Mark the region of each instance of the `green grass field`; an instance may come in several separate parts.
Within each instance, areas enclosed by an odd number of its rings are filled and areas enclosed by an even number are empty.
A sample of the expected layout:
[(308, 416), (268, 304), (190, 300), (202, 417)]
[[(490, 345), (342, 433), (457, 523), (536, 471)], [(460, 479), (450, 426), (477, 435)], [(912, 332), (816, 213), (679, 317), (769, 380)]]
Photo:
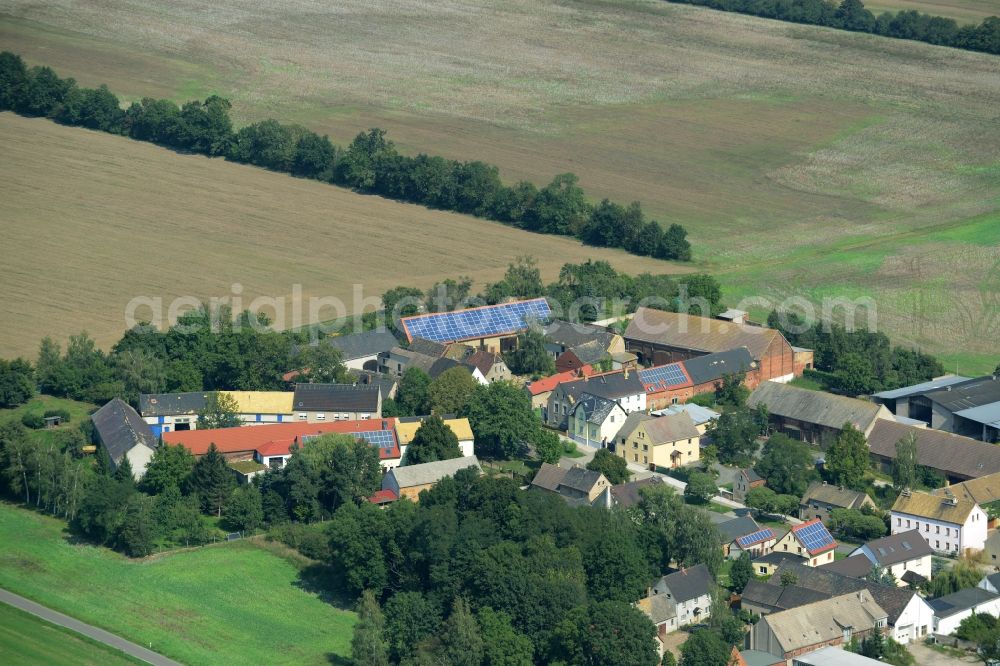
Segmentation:
[(0, 503), (0, 586), (188, 664), (275, 663), (322, 664), (348, 659), (354, 615), (332, 605), (304, 587), (298, 574), (304, 563), (269, 544), (234, 542), (134, 561), (103, 548), (73, 543), (63, 522)]
[[(0, 45), (90, 85), (104, 82), (130, 101), (148, 94), (182, 100), (215, 92), (230, 98), (238, 124), (271, 116), (325, 132), (342, 145), (366, 127), (382, 126), (403, 150), (494, 162), (508, 183), (524, 178), (543, 184), (562, 171), (574, 171), (590, 197), (640, 202), (649, 216), (689, 228), (697, 268), (719, 275), (727, 304), (758, 313), (770, 306), (739, 302), (752, 296), (776, 303), (795, 296), (815, 304), (832, 297), (871, 298), (877, 306), (877, 326), (902, 343), (941, 355), (951, 372), (980, 373), (995, 366), (1000, 308), (993, 295), (1000, 291), (1000, 134), (996, 122), (1000, 85), (996, 56), (648, 0), (465, 0), (380, 3), (351, 0), (321, 6), (306, 0), (254, 3), (220, 0), (210, 8), (158, 1), (109, 0), (98, 7), (69, 0), (9, 0), (0, 11)], [(991, 0), (882, 0), (884, 5), (975, 18), (996, 8)], [(304, 241), (294, 259), (309, 264), (324, 251), (324, 268), (341, 264), (358, 252)], [(30, 199), (30, 184), (14, 188), (13, 205), (25, 211), (50, 204)], [(30, 270), (15, 294), (24, 300), (39, 292)], [(171, 235), (188, 249), (192, 225)], [(33, 169), (12, 159), (12, 178)], [(523, 251), (542, 256), (533, 239), (525, 237)], [(108, 225), (138, 234), (126, 220)], [(43, 170), (68, 160), (52, 157), (45, 160)], [(101, 189), (100, 206), (117, 200)], [(589, 249), (559, 259), (581, 261)], [(59, 254), (49, 246), (41, 260)], [(156, 218), (173, 219), (168, 208)]]
[(6, 664), (16, 664), (24, 666), (47, 666), (53, 664), (64, 666), (115, 666), (144, 663), (107, 646), (96, 642), (8, 605), (0, 603), (0, 661)]

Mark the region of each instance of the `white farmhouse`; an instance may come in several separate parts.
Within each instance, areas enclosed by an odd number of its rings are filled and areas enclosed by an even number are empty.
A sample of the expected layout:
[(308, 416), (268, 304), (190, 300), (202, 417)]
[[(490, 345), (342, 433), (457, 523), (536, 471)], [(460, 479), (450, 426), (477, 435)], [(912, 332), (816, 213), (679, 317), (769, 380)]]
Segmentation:
[(961, 499), (951, 495), (937, 496), (922, 492), (903, 490), (891, 509), (891, 534), (895, 535), (904, 532), (917, 531), (933, 551), (954, 554), (977, 553), (983, 549), (986, 541), (988, 517), (979, 505), (970, 499)]
[(932, 550), (928, 543), (921, 537), (918, 530), (909, 531), (898, 532), (888, 536), (868, 542), (851, 553), (850, 556), (864, 556), (874, 566), (878, 566), (892, 573), (900, 587), (913, 583), (918, 584), (932, 577)]

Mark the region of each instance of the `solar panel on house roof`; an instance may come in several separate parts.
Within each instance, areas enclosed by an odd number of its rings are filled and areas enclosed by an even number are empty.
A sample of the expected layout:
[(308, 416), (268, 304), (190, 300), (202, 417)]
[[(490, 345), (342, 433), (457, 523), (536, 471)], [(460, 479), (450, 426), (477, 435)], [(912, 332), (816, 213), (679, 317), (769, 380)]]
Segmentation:
[(749, 534), (737, 538), (737, 544), (742, 547), (746, 547), (769, 539), (775, 537), (773, 530), (770, 528), (765, 528)]
[(363, 439), (370, 444), (385, 449), (394, 448), (395, 442), (391, 431), (382, 430), (377, 431), (363, 432), (354, 432), (350, 434), (357, 439)]
[(668, 387), (683, 384), (687, 381), (680, 363), (675, 363), (671, 364), (637, 371), (641, 381), (646, 386), (657, 386)]
[(835, 540), (822, 522), (818, 522), (806, 526), (795, 532), (797, 537), (803, 545), (810, 553), (835, 544)]
[(526, 329), (532, 321), (545, 322), (551, 315), (547, 301), (543, 298), (458, 311), (404, 318), (401, 321), (410, 339), (418, 337), (437, 342), (448, 342), (513, 333)]

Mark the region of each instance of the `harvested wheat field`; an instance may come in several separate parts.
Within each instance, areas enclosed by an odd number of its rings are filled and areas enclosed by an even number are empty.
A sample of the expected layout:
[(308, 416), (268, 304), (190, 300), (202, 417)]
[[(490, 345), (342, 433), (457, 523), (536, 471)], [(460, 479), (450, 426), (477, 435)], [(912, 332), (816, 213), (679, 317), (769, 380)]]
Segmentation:
[[(777, 300), (796, 295), (815, 303), (829, 296), (875, 299), (879, 325), (897, 340), (946, 356), (951, 370), (974, 372), (993, 368), (1000, 322), (989, 297), (1000, 256), (993, 231), (1000, 221), (1000, 57), (647, 0), (452, 0), (236, 2), (197, 3), (112, 0), (95, 5), (64, 0), (47, 3), (0, 0), (0, 46), (22, 53), (32, 63), (47, 63), (89, 85), (103, 82), (130, 99), (152, 94), (182, 100), (215, 92), (231, 98), (238, 122), (272, 116), (328, 133), (342, 145), (367, 126), (383, 126), (402, 149), (494, 162), (507, 182), (526, 177), (541, 185), (559, 172), (574, 171), (591, 197), (641, 201), (649, 216), (689, 228), (697, 267), (720, 276), (730, 305), (752, 295)], [(923, 0), (924, 10), (945, 4), (966, 12), (982, 7), (981, 0)]]
[[(217, 159), (183, 155), (128, 139), (0, 112), (0, 180), (4, 185), (0, 208), (4, 239), (0, 247), (0, 282), (4, 287), (4, 324), (0, 329), (0, 356), (32, 355), (44, 334), (61, 340), (85, 328), (104, 346), (116, 341), (124, 329), (126, 303), (136, 296), (162, 297), (164, 314), (172, 299), (189, 295), (199, 299), (232, 296), (235, 282), (241, 285), (244, 306), (258, 296), (289, 297), (295, 284), (301, 285), (303, 298), (333, 296), (352, 306), (354, 283), (362, 286), (364, 296), (373, 297), (398, 284), (428, 287), (437, 279), (467, 275), (478, 284), (501, 277), (508, 263), (521, 253), (537, 256), (545, 279), (554, 279), (563, 262), (605, 258), (620, 269), (665, 273), (678, 268), (664, 261), (638, 258), (616, 250), (586, 247), (571, 239), (527, 233), (479, 219), (394, 202)], [(329, 307), (321, 312), (325, 320), (337, 316)]]

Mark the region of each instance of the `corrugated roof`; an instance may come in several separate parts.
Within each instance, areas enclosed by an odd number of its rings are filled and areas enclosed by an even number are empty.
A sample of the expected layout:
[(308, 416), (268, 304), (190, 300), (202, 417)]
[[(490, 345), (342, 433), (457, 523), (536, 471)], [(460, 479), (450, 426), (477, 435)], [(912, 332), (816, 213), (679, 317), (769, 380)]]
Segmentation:
[[(424, 417), (419, 417), (416, 419), (398, 419), (395, 425), (395, 429), (400, 445), (406, 446), (411, 442), (417, 431), (422, 424)], [(459, 441), (465, 441), (474, 439), (470, 424), (467, 418), (443, 418), (444, 422), (454, 433)]]
[(981, 604), (997, 599), (1000, 595), (993, 593), (981, 588), (965, 588), (954, 593), (937, 598), (928, 600), (928, 604), (932, 607), (936, 618), (949, 617), (963, 611), (971, 609)]
[(239, 414), (290, 414), (294, 411), (292, 406), (294, 393), (289, 391), (219, 391), (219, 393), (232, 397), (237, 402)]
[[(149, 426), (132, 407), (119, 398), (114, 398), (90, 416), (101, 442), (115, 466), (134, 446), (145, 446), (153, 450), (157, 449), (158, 443)], [(133, 470), (139, 474), (143, 470)]]
[(735, 348), (746, 347), (755, 360), (761, 360), (772, 341), (781, 334), (776, 330), (680, 313), (666, 312), (649, 308), (639, 307), (624, 333), (625, 339), (658, 344), (708, 353), (728, 351)]
[(889, 400), (916, 395), (938, 389), (951, 385), (961, 383), (969, 380), (970, 378), (956, 375), (945, 375), (926, 382), (891, 390), (884, 391), (873, 394), (873, 397)]
[(966, 419), (993, 427), (1000, 427), (1000, 401), (983, 405), (955, 412), (956, 415)]
[[(392, 469), (388, 474), (394, 477), (400, 488), (406, 488), (431, 484), (436, 482), (443, 478), (452, 476), (459, 471), (471, 467), (480, 470), (478, 459), (475, 455), (465, 457), (414, 465), (403, 466)], [(384, 480), (383, 486), (387, 485)]]
[(950, 476), (974, 478), (1000, 472), (1000, 447), (973, 439), (937, 430), (906, 425), (879, 418), (868, 437), (870, 453), (892, 460), (896, 457), (895, 444), (912, 433), (917, 439), (917, 461), (921, 465), (941, 471)]
[(685, 403), (683, 404), (671, 405), (663, 409), (651, 412), (654, 416), (662, 416), (681, 413), (687, 413), (688, 415), (696, 425), (701, 425), (710, 422), (719, 418), (721, 414), (711, 409), (692, 403)]
[(139, 411), (144, 416), (162, 416), (195, 415), (204, 411), (207, 398), (210, 392), (185, 392), (183, 393), (155, 394), (142, 394), (139, 398)]
[(891, 512), (932, 519), (959, 525), (963, 525), (976, 505), (970, 499), (941, 497), (918, 491), (911, 491), (909, 495), (900, 494), (892, 508)]
[(379, 403), (380, 387), (376, 385), (356, 384), (299, 384), (295, 386), (293, 407), (295, 411), (354, 412), (378, 412)]
[(928, 398), (952, 412), (958, 412), (995, 403), (1000, 402), (1000, 379), (993, 376), (986, 376), (951, 385), (945, 388), (925, 393)]
[(768, 381), (762, 383), (751, 395), (748, 401), (749, 407), (756, 407), (763, 403), (771, 414), (824, 426), (833, 429), (841, 429), (845, 423), (850, 423), (862, 431), (867, 431), (877, 418), (879, 413), (884, 407), (867, 401), (800, 388), (777, 382)]

